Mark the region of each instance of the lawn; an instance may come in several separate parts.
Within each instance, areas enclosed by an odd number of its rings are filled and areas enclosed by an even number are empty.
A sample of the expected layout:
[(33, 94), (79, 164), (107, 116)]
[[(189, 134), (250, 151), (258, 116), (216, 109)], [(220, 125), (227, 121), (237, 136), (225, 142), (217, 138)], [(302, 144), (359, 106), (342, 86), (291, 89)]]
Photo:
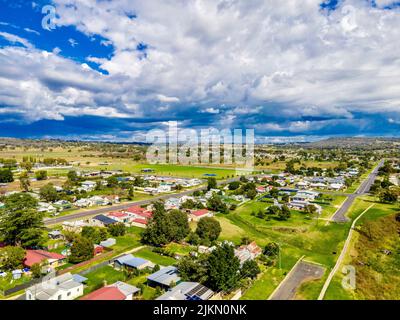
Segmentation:
[(175, 265), (176, 261), (173, 257), (163, 256), (159, 254), (154, 252), (150, 249), (148, 248), (144, 248), (134, 253), (134, 256), (142, 258), (150, 261), (161, 266)]
[[(398, 211), (398, 205), (377, 203), (358, 221), (356, 229), (361, 231), (353, 233), (351, 245), (339, 270), (341, 270), (346, 265), (350, 265), (356, 268), (356, 287), (355, 291), (344, 289), (341, 284), (344, 276), (340, 271), (336, 273), (326, 294), (325, 299), (332, 300), (346, 300), (350, 299), (365, 300), (395, 299), (396, 300), (400, 298), (400, 289), (398, 285), (400, 278), (400, 256), (399, 252), (400, 244), (400, 240), (398, 234), (400, 223), (395, 221), (395, 215)], [(362, 207), (369, 206), (374, 198), (370, 197), (366, 197), (357, 200)], [(391, 254), (384, 254), (383, 249), (391, 251)]]
[(155, 298), (155, 289), (150, 287), (146, 285), (147, 279), (148, 274), (147, 273), (136, 276), (130, 279), (127, 278), (124, 272), (116, 270), (110, 266), (105, 266), (85, 275), (84, 275), (88, 280), (84, 292), (85, 295), (102, 287), (105, 285), (110, 285), (118, 281), (122, 281), (137, 287), (141, 287), (142, 290), (141, 299), (146, 300), (150, 300)]

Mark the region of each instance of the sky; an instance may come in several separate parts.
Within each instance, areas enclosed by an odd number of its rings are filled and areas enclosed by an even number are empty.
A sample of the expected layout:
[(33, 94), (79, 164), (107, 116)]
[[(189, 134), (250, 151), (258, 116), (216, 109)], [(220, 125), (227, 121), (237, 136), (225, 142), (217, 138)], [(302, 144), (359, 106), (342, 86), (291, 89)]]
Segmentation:
[(120, 141), (145, 141), (146, 134), (153, 129), (166, 129), (169, 121), (176, 121), (179, 128), (254, 129), (258, 142), (308, 141), (334, 136), (399, 136), (400, 116), (400, 1), (386, 0), (158, 0), (12, 0), (0, 0), (0, 137), (51, 138)]

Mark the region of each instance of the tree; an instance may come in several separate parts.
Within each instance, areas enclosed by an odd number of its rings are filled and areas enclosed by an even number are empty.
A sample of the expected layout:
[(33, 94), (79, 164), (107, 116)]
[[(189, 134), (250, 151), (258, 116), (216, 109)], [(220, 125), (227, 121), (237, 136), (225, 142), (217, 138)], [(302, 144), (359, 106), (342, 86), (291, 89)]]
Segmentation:
[(47, 171), (45, 170), (38, 170), (40, 171), (36, 171), (35, 176), (38, 181), (46, 180), (47, 178)]
[(217, 183), (216, 178), (212, 177), (209, 177), (207, 181), (208, 182), (207, 187), (207, 189), (208, 191), (212, 189), (216, 189), (217, 187)]
[(380, 200), (383, 202), (393, 203), (397, 201), (398, 197), (398, 195), (396, 191), (389, 189), (384, 189), (379, 195)]
[(126, 231), (126, 227), (125, 224), (121, 223), (116, 223), (108, 226), (108, 232), (114, 237), (122, 236), (125, 235)]
[(239, 277), (240, 263), (239, 259), (235, 255), (233, 246), (226, 243), (224, 243), (211, 252), (207, 258), (208, 272), (208, 278), (206, 284), (213, 290), (218, 291), (222, 290), (223, 291), (228, 292), (233, 289), (238, 285)]
[(228, 187), (230, 191), (237, 190), (239, 187), (240, 189), (241, 183), (239, 181), (235, 181), (230, 183), (229, 183)]
[(278, 244), (273, 242), (271, 242), (266, 245), (263, 251), (263, 254), (268, 257), (273, 258), (277, 257), (279, 254), (280, 248)]
[(255, 189), (251, 189), (247, 191), (245, 195), (246, 195), (246, 197), (252, 200), (257, 196), (257, 191)]
[(30, 181), (29, 176), (27, 172), (27, 171), (21, 173), (19, 179), (20, 183), (20, 187), (24, 192), (28, 192), (30, 187)]
[(0, 183), (9, 183), (14, 181), (13, 174), (11, 170), (9, 169), (0, 169)]
[(248, 278), (246, 277), (253, 279), (257, 277), (257, 276), (261, 271), (256, 261), (254, 260), (249, 260), (245, 261), (240, 271), (242, 278)]
[(30, 247), (39, 246), (43, 241), (43, 231), (44, 227), (43, 218), (43, 214), (38, 212), (36, 208), (37, 206), (37, 200), (28, 194), (21, 193), (17, 193), (6, 198), (4, 209), (0, 211), (0, 236), (6, 244), (15, 245), (19, 245), (23, 247)]
[(78, 263), (89, 260), (94, 257), (94, 250), (92, 241), (84, 237), (78, 237), (74, 242), (72, 246), (71, 247), (71, 253), (69, 257), (69, 262), (72, 263)]
[(222, 213), (226, 214), (229, 213), (229, 210), (227, 206), (218, 195), (214, 194), (207, 202), (207, 207), (208, 209), (213, 211)]
[(107, 179), (107, 183), (108, 187), (110, 187), (114, 188), (114, 187), (118, 186), (118, 184), (119, 182), (117, 177), (116, 176), (112, 176)]
[(203, 240), (213, 241), (217, 240), (222, 230), (222, 229), (219, 222), (215, 219), (211, 217), (205, 217), (199, 220), (196, 230), (196, 233), (202, 241)]
[(20, 165), (20, 167), (24, 169), (29, 172), (32, 170), (33, 166), (33, 164), (31, 162), (27, 161), (26, 162), (22, 162)]
[(279, 190), (275, 188), (274, 188), (270, 190), (270, 194), (273, 198), (277, 199), (279, 195)]
[(181, 258), (178, 262), (177, 267), (179, 271), (180, 276), (183, 281), (193, 281), (201, 283), (205, 283), (208, 279), (208, 275), (207, 256), (205, 255), (201, 255), (197, 257), (192, 256), (188, 255)]
[(33, 278), (35, 278), (36, 279), (41, 277), (42, 275), (42, 267), (40, 263), (36, 263), (31, 266), (30, 270), (32, 273)]
[(282, 206), (278, 213), (278, 217), (280, 220), (284, 220), (284, 221), (288, 220), (291, 216), (291, 213), (289, 209), (285, 204), (284, 206)]
[(277, 206), (273, 205), (273, 206), (268, 207), (266, 213), (269, 215), (278, 215), (279, 211), (280, 213), (280, 208)]
[(0, 250), (0, 269), (10, 271), (21, 268), (23, 265), (23, 261), (25, 257), (25, 250), (20, 247), (12, 246), (8, 246), (1, 249)]
[[(90, 226), (85, 226), (82, 228), (81, 235), (83, 237), (89, 239), (92, 243), (93, 244), (97, 244), (107, 239), (107, 230), (102, 228), (98, 228)], [(104, 232), (105, 230), (105, 234)]]
[(163, 245), (167, 244), (172, 241), (179, 241), (188, 235), (190, 231), (186, 215), (178, 210), (171, 211), (170, 214), (166, 212), (163, 202), (157, 202), (153, 204), (154, 206), (154, 213), (148, 224), (147, 228), (145, 230), (142, 234), (142, 241), (145, 243), (157, 246)]
[(78, 175), (77, 175), (76, 171), (72, 170), (68, 172), (67, 176), (69, 181), (73, 182), (77, 182), (79, 179)]
[(133, 187), (130, 187), (128, 190), (128, 198), (129, 200), (133, 200), (134, 198), (134, 191)]
[(172, 210), (172, 211), (168, 213), (168, 218), (171, 230), (171, 240), (174, 241), (178, 241), (178, 242), (184, 239), (190, 232), (190, 228), (189, 226), (187, 214), (178, 210)]
[(46, 201), (50, 202), (54, 202), (58, 200), (59, 199), (59, 195), (57, 191), (52, 183), (49, 183), (40, 188), (39, 195), (40, 193), (40, 197)]

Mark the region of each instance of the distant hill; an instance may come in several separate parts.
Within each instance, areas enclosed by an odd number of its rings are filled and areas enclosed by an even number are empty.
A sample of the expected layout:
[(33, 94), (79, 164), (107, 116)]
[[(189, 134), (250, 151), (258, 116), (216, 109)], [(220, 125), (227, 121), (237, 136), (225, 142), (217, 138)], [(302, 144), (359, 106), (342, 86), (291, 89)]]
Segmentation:
[(369, 138), (363, 137), (345, 137), (343, 138), (331, 138), (324, 140), (302, 144), (300, 146), (307, 148), (345, 148), (368, 149), (399, 147), (400, 145), (400, 138), (395, 138), (373, 137)]

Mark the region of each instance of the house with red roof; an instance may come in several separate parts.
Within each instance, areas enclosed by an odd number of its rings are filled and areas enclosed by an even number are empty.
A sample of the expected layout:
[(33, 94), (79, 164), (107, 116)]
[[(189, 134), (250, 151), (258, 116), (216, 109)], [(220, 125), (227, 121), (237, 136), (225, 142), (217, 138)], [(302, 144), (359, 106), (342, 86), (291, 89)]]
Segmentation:
[(132, 300), (134, 295), (141, 291), (134, 286), (133, 286), (120, 281), (108, 286), (103, 287), (87, 295), (79, 300)]
[(147, 208), (143, 208), (139, 206), (133, 206), (123, 211), (123, 213), (127, 214), (128, 216), (130, 226), (131, 225), (140, 227), (145, 228), (153, 214), (153, 212)]
[(214, 213), (206, 209), (200, 209), (198, 210), (192, 210), (189, 214), (189, 220), (192, 221), (198, 221), (202, 218), (207, 217), (213, 217)]
[(121, 223), (129, 223), (130, 218), (128, 214), (123, 212), (109, 212), (106, 216), (117, 221)]
[(30, 268), (33, 265), (37, 263), (42, 264), (46, 264), (54, 268), (58, 267), (66, 262), (66, 256), (63, 255), (58, 253), (45, 251), (43, 250), (28, 250), (27, 249), (25, 258), (23, 262), (25, 266)]

